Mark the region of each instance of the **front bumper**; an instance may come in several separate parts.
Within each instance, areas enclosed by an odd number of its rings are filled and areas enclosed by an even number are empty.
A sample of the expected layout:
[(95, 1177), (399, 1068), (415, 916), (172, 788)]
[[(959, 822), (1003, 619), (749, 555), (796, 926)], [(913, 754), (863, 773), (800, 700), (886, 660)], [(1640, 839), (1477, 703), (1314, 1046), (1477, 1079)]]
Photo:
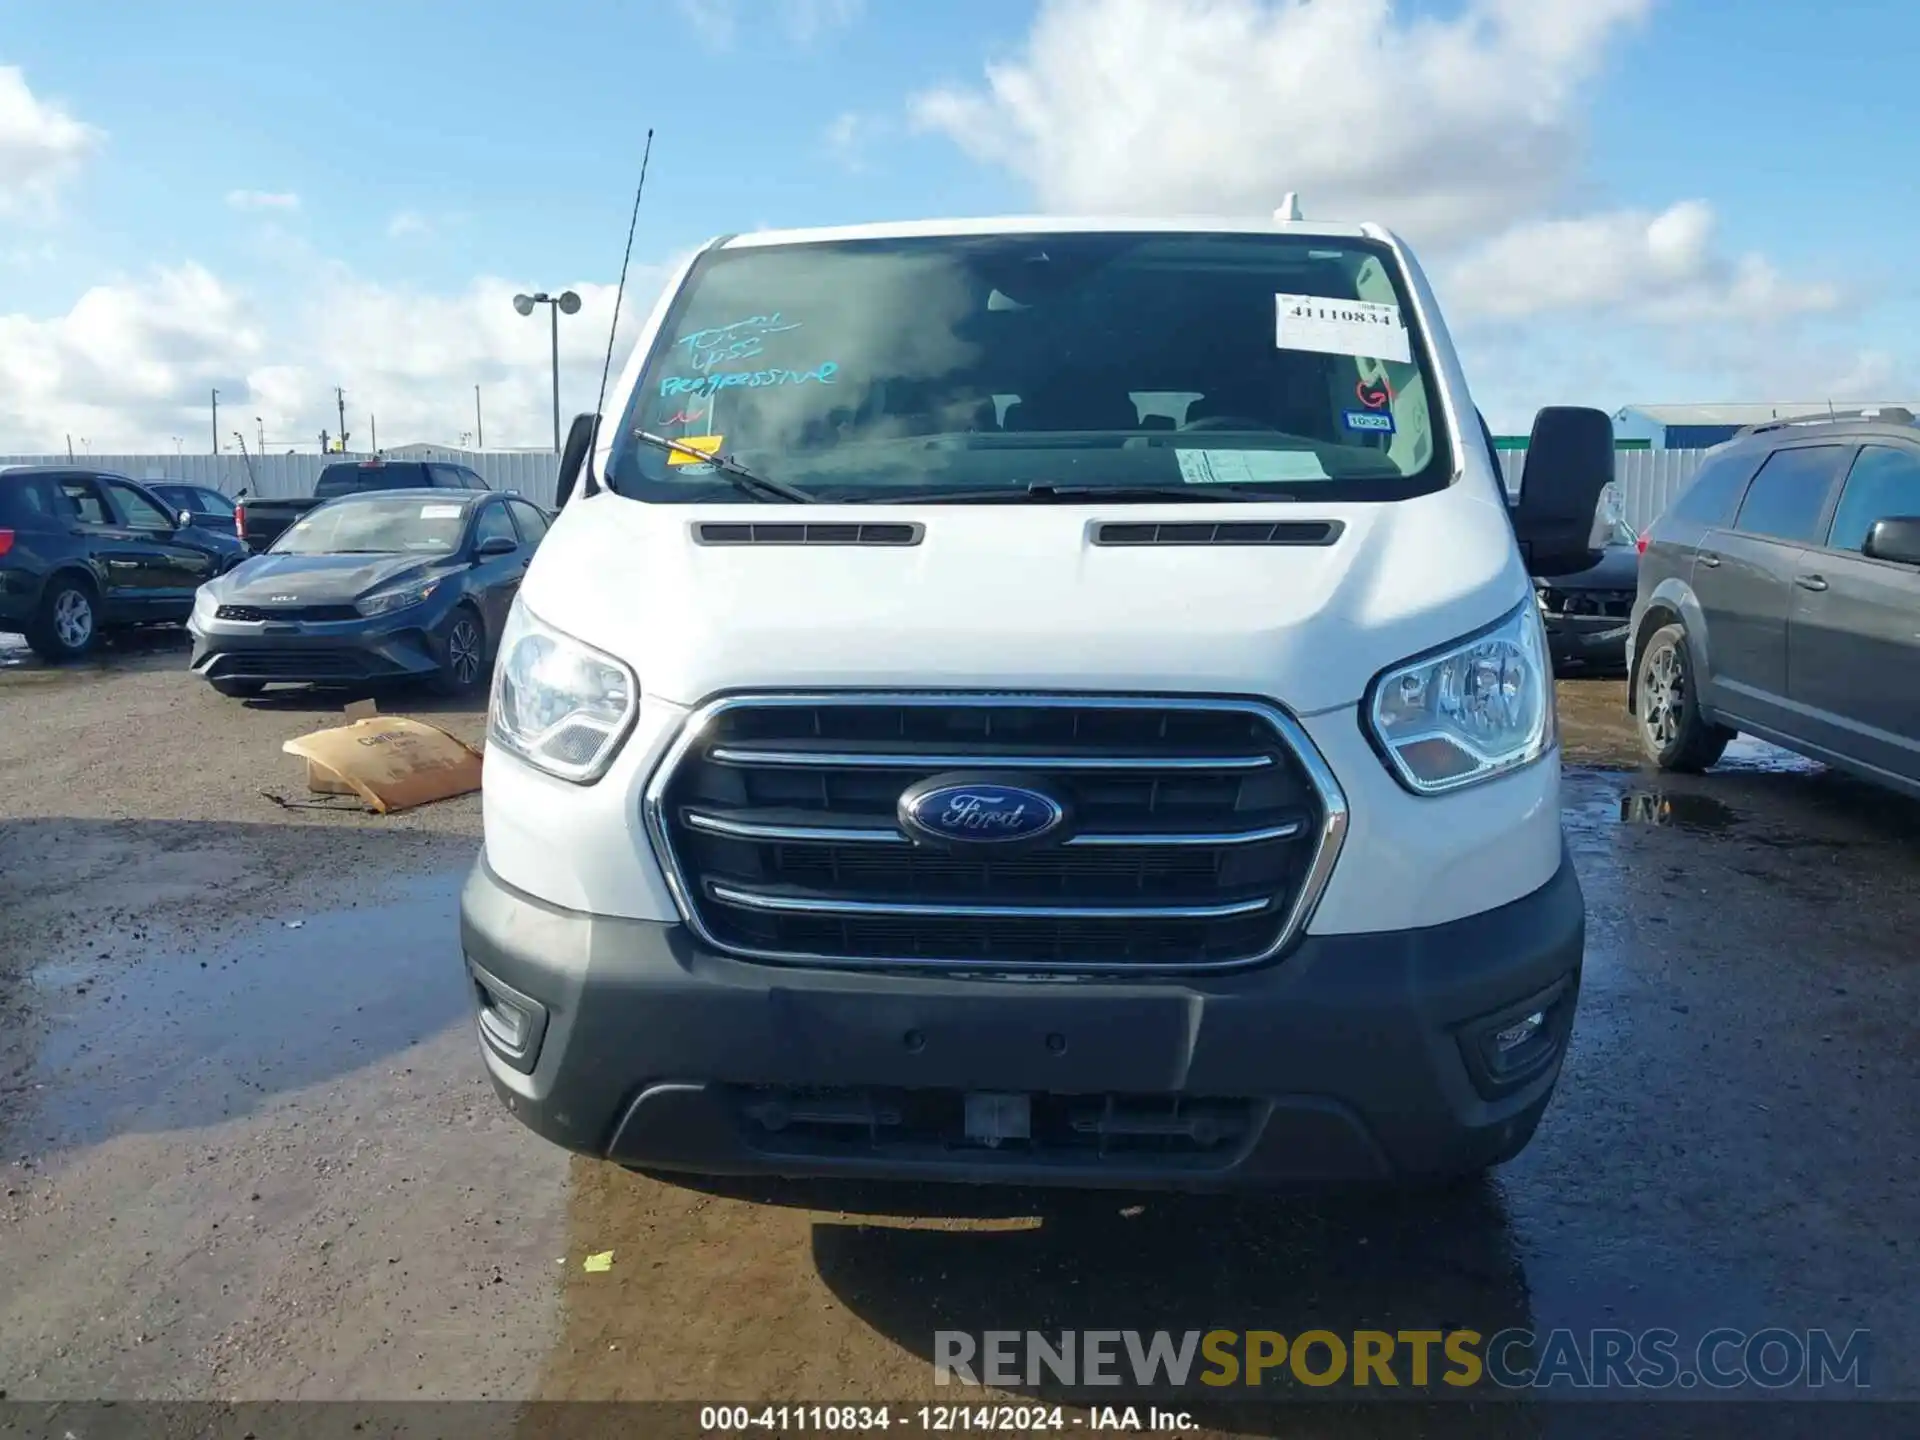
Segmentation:
[(193, 645), (189, 668), (203, 678), (302, 684), (356, 683), (427, 676), (440, 669), (440, 631), (447, 614), (436, 607), (417, 607), (394, 616), (354, 621), (258, 623), (189, 621)]
[(1575, 616), (1543, 614), (1551, 658), (1556, 664), (1575, 663), (1596, 668), (1624, 670), (1631, 624), (1627, 618), (1611, 616)]
[[(481, 858), (463, 890), (461, 928), (484, 1063), (505, 1104), (535, 1131), (566, 1148), (649, 1169), (698, 1173), (1199, 1189), (1252, 1188), (1450, 1176), (1500, 1162), (1526, 1144), (1556, 1085), (1577, 996), (1584, 941), (1583, 895), (1564, 848), (1559, 871), (1545, 887), (1505, 907), (1424, 930), (1306, 937), (1284, 960), (1244, 971), (1173, 981), (1035, 981), (805, 969), (740, 961), (699, 946), (684, 926), (560, 910), (505, 885)], [(968, 1138), (998, 1103), (982, 1093), (1013, 1097), (1028, 1126), (992, 1145)], [(1546, 1022), (1503, 1071), (1488, 1058), (1492, 1034), (1535, 1012)]]

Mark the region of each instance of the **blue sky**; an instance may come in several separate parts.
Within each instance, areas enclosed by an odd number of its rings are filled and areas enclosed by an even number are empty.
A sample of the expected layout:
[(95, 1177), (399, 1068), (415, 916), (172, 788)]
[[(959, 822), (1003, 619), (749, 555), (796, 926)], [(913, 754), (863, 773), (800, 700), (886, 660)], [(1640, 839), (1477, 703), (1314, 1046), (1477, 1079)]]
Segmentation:
[[(34, 448), (78, 426), (101, 446), (161, 441), (194, 424), (211, 382), (275, 431), (308, 440), (331, 416), (334, 383), (379, 400), (382, 438), (455, 440), (477, 382), (496, 394), (491, 440), (532, 444), (545, 438), (544, 333), (503, 306), (514, 287), (588, 287), (589, 307), (567, 342), (568, 387), (596, 368), (586, 333), (615, 274), (645, 130), (657, 131), (636, 252), (642, 291), (670, 258), (715, 232), (860, 219), (1035, 209), (1266, 210), (1297, 186), (1312, 213), (1387, 219), (1419, 246), (1454, 320), (1478, 397), (1504, 429), (1546, 402), (1807, 398), (1844, 385), (1877, 400), (1919, 390), (1910, 248), (1920, 203), (1907, 136), (1920, 132), (1920, 88), (1911, 82), (1910, 8), (1894, 0), (1752, 0), (1736, 9), (1719, 0), (1317, 0), (1310, 13), (1282, 0), (628, 0), (468, 0), (135, 6), (116, 0), (10, 0), (0, 16), (0, 83), (11, 66), (31, 110), (0, 98), (0, 452)], [(84, 142), (41, 154), (49, 114), (87, 128)]]

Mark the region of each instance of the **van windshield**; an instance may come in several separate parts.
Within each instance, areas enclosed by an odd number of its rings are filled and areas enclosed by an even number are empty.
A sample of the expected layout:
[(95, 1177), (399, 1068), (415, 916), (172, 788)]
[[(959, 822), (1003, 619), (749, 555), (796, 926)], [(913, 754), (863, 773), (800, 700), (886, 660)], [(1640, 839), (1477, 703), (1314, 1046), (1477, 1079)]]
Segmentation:
[(1453, 466), (1424, 342), (1392, 250), (1378, 242), (1252, 233), (1102, 233), (919, 237), (718, 249), (697, 262), (653, 346), (609, 457), (608, 478), (615, 492), (653, 502), (754, 501), (699, 456), (639, 440), (645, 432), (718, 454), (817, 500), (1027, 500), (1035, 486), (1147, 494), (1160, 489), (1223, 499), (1393, 500), (1445, 487)]

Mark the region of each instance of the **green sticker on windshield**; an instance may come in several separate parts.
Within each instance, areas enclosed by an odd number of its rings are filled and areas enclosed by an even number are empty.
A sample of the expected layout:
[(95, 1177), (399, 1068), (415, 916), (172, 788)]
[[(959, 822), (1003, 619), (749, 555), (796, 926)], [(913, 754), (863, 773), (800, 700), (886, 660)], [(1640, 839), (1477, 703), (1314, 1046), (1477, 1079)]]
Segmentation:
[(1317, 455), (1310, 451), (1288, 450), (1182, 450), (1175, 453), (1183, 481), (1189, 484), (1252, 484), (1283, 483), (1304, 480), (1325, 480), (1330, 478)]

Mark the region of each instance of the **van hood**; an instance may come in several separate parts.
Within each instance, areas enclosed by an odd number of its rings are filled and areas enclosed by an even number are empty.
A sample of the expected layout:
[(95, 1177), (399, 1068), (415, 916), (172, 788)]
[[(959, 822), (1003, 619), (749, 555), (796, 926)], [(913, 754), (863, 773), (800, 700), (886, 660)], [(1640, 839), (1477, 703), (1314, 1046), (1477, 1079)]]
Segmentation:
[[(1305, 505), (651, 506), (603, 492), (569, 502), (538, 552), (520, 594), (538, 618), (630, 663), (645, 692), (683, 705), (740, 688), (984, 688), (1250, 694), (1274, 698), (1302, 715), (1356, 703), (1379, 670), (1494, 622), (1533, 595), (1503, 511), (1459, 485), (1435, 494), (1390, 504)], [(1258, 520), (1338, 520), (1342, 532), (1331, 545), (1096, 546), (1091, 539), (1095, 524)], [(909, 518), (926, 527), (919, 545), (696, 544), (692, 527), (703, 521), (895, 522)]]

